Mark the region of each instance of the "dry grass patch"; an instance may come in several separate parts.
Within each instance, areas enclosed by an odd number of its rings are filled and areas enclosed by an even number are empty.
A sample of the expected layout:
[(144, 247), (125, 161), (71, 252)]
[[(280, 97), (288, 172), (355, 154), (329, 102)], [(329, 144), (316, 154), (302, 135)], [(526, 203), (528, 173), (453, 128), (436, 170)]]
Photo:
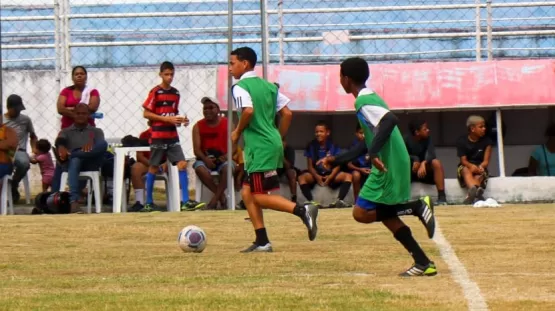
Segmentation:
[(446, 237), (451, 243), (460, 259), (466, 267), (472, 279), (477, 282), (491, 310), (555, 310), (555, 273), (552, 268), (555, 256), (555, 227), (553, 223), (555, 216), (555, 204), (543, 205), (507, 205), (499, 209), (476, 209), (459, 207), (440, 210), (441, 227)]

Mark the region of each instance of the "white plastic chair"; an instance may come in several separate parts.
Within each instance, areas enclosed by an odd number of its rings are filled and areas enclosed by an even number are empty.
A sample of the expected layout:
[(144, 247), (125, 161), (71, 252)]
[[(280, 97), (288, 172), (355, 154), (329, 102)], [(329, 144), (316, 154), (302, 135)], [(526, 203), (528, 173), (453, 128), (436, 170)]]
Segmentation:
[[(172, 185), (169, 181), (169, 177), (167, 173), (162, 173), (164, 174), (157, 174), (155, 180), (159, 181), (162, 180), (165, 182), (165, 189), (167, 201), (167, 207), (168, 211), (172, 211), (173, 201), (172, 203), (171, 196)], [(124, 191), (123, 196), (122, 210), (123, 210), (127, 211), (128, 205), (128, 200), (127, 193), (128, 192)], [(145, 177), (143, 178), (146, 178), (146, 174)]]
[(9, 212), (12, 216), (14, 214), (12, 194), (11, 189), (12, 181), (12, 177), (9, 173), (8, 175), (4, 176), (2, 180), (2, 188), (0, 196), (0, 215), (7, 215), (7, 211), (9, 208)]
[(22, 180), (23, 182), (24, 190), (25, 194), (26, 204), (31, 204), (31, 199), (30, 184), (29, 179), (27, 173)]
[[(91, 213), (92, 203), (92, 195), (94, 192), (95, 206), (95, 213), (101, 213), (102, 201), (101, 190), (100, 175), (100, 171), (84, 171), (80, 173), (79, 178), (87, 178), (87, 213)], [(63, 172), (61, 176), (61, 180), (60, 187), (59, 191), (63, 191), (67, 184), (68, 176), (68, 172)], [(91, 180), (93, 189), (91, 192)]]

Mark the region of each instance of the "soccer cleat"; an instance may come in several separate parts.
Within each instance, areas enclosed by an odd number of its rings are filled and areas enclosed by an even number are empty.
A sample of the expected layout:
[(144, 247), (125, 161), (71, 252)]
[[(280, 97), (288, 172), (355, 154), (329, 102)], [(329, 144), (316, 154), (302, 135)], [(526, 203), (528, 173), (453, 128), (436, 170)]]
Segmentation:
[(478, 187), (476, 191), (476, 200), (478, 200), (485, 201), (484, 195), (483, 197), (485, 191), (482, 187)]
[(189, 200), (189, 201), (181, 203), (181, 211), (193, 211), (198, 210), (202, 208), (206, 205), (205, 203), (201, 202), (200, 203), (193, 200)]
[(140, 203), (141, 202), (136, 202), (133, 206), (128, 209), (129, 212), (140, 212), (144, 207), (145, 206)]
[(439, 205), (448, 205), (448, 204), (447, 200), (445, 196), (439, 196), (436, 204)]
[(152, 203), (148, 203), (144, 205), (144, 206), (139, 212), (147, 213), (150, 212), (161, 212), (162, 210), (161, 208), (156, 205)]
[(428, 195), (420, 199), (422, 203), (420, 208), (416, 211), (416, 215), (420, 220), (425, 227), (427, 231), (429, 238), (433, 238), (435, 231), (435, 226), (434, 207), (431, 199)]
[(338, 201), (334, 202), (336, 208), (347, 208), (351, 207), (351, 205), (342, 200), (336, 200)]
[(305, 209), (305, 213), (302, 217), (302, 220), (308, 230), (308, 236), (310, 241), (312, 241), (316, 238), (318, 229), (317, 224), (317, 219), (319, 211), (317, 206), (310, 204), (306, 204), (308, 205), (304, 205)]
[(260, 252), (273, 252), (273, 250), (271, 244), (272, 243), (266, 243), (268, 244), (261, 246), (254, 243), (252, 245), (245, 249), (239, 252), (243, 253)]
[(437, 269), (435, 265), (435, 263), (430, 261), (430, 263), (429, 264), (425, 266), (421, 265), (415, 263), (412, 267), (408, 269), (404, 272), (398, 275), (402, 277), (423, 276), (435, 276), (437, 273)]

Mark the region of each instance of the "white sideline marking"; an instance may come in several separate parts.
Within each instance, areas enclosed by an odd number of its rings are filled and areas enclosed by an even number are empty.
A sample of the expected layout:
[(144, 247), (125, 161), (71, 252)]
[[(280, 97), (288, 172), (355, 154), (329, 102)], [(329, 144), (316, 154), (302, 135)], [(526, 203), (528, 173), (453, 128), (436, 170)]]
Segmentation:
[(452, 247), (441, 231), (436, 217), (436, 226), (433, 240), (438, 247), (441, 255), (443, 259), (447, 264), (452, 273), (454, 280), (461, 286), (465, 298), (468, 304), (468, 311), (483, 310), (488, 310), (487, 304), (477, 284), (473, 281), (470, 278), (467, 271), (455, 253)]

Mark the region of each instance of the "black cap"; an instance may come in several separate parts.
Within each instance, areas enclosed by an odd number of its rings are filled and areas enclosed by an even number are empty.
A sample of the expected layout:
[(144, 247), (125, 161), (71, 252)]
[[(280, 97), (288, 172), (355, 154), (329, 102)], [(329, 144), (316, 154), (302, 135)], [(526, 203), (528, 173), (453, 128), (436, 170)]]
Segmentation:
[(24, 110), (26, 109), (23, 103), (22, 99), (19, 95), (13, 94), (7, 98), (7, 109), (17, 109), (20, 111)]

